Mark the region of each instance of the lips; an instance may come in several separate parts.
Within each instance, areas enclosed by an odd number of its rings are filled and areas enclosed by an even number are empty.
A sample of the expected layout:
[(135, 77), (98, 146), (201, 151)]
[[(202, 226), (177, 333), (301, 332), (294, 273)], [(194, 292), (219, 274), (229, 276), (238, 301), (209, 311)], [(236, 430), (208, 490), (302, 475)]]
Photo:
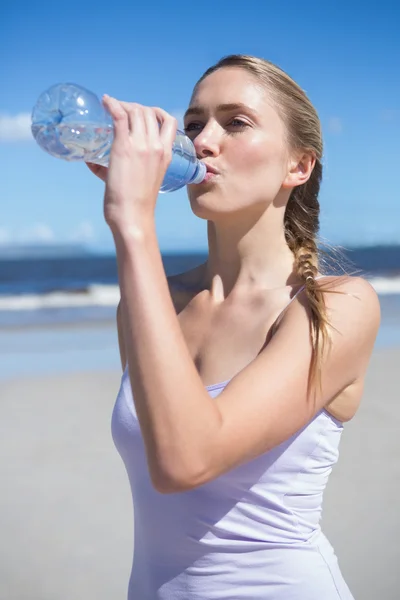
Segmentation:
[(219, 174), (219, 171), (215, 168), (208, 164), (204, 163), (206, 167), (208, 173)]

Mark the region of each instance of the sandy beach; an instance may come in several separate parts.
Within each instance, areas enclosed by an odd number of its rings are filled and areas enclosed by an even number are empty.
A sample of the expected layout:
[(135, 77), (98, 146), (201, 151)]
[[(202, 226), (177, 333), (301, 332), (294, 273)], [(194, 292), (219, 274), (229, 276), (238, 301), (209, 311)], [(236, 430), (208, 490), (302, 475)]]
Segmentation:
[[(110, 419), (120, 380), (120, 369), (57, 374), (50, 376), (14, 378), (0, 382), (0, 473), (1, 479), (0, 510), (0, 600), (125, 600), (132, 555), (133, 520), (129, 487), (122, 462), (113, 445), (110, 430)], [(400, 530), (399, 506), (400, 480), (399, 451), (400, 405), (396, 379), (400, 363), (400, 350), (379, 348), (374, 352), (360, 409), (354, 420), (346, 425), (343, 433), (340, 458), (333, 472), (326, 492), (322, 526), (337, 553), (342, 570), (356, 600), (395, 600), (399, 598)]]

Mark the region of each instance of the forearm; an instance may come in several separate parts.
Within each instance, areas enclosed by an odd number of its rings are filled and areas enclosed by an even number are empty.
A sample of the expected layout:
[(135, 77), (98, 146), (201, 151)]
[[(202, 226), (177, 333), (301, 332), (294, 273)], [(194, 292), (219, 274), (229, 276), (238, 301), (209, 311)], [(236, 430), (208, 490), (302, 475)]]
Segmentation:
[(121, 292), (121, 309), (125, 331), (124, 336), (131, 384), (136, 410), (145, 444), (150, 473), (154, 484), (159, 488), (168, 488), (171, 482), (178, 487), (206, 469), (221, 426), (220, 413), (203, 386), (183, 337), (170, 295), (156, 236), (155, 225), (150, 223), (142, 231), (142, 235), (134, 237), (120, 236), (116, 237), (118, 273)]

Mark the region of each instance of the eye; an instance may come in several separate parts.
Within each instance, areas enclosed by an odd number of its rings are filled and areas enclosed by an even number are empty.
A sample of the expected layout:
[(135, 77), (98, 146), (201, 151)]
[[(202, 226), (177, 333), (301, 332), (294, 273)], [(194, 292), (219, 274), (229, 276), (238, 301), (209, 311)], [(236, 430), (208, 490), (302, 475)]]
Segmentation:
[[(248, 124), (240, 119), (236, 118), (233, 118), (235, 119), (231, 119), (227, 124), (226, 127), (232, 127), (235, 129), (242, 129), (248, 126)], [(197, 131), (202, 127), (202, 123), (192, 122), (187, 124), (184, 128), (184, 133), (188, 133), (192, 131)]]
[(199, 125), (198, 123), (189, 123), (184, 127), (184, 131), (187, 132), (189, 132), (195, 130), (196, 126), (200, 126)]
[(236, 122), (236, 127), (242, 128), (247, 127), (247, 123), (246, 123), (240, 119), (234, 118), (230, 123), (231, 126), (233, 126), (233, 123)]

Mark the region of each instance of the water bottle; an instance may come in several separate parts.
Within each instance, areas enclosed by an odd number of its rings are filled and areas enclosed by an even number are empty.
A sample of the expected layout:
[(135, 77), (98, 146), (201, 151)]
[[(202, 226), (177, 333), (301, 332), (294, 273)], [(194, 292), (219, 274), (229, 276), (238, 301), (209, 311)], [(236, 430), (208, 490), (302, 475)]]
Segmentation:
[[(32, 123), (31, 128), (33, 136), (40, 147), (53, 156), (70, 161), (82, 161), (108, 166), (114, 131), (112, 117), (94, 93), (81, 86), (71, 83), (62, 83), (54, 85), (41, 94), (32, 112)], [(192, 142), (182, 131), (178, 130), (173, 146), (172, 159), (159, 192), (169, 192), (177, 190), (186, 185), (202, 182), (206, 175), (206, 166), (196, 158), (196, 152)]]

